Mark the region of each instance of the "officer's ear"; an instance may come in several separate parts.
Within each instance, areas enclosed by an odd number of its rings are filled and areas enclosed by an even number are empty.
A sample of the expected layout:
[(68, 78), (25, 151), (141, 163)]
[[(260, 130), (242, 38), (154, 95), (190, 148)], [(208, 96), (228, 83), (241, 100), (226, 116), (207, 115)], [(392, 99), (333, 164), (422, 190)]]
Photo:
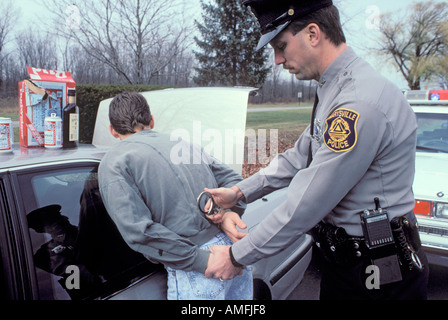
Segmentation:
[(323, 35), (321, 30), (319, 26), (315, 23), (310, 23), (305, 29), (305, 30), (308, 42), (309, 40), (310, 45), (314, 47), (318, 45), (320, 42)]

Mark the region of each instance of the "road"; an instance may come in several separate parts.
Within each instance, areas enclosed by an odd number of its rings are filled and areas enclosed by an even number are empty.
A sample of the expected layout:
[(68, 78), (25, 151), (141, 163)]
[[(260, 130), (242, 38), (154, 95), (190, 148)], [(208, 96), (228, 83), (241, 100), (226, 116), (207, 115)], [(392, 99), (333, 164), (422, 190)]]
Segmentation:
[[(318, 300), (319, 298), (320, 275), (318, 270), (314, 265), (310, 265), (302, 281), (286, 300)], [(430, 265), (430, 273), (428, 287), (428, 300), (448, 300), (448, 268), (435, 265)]]

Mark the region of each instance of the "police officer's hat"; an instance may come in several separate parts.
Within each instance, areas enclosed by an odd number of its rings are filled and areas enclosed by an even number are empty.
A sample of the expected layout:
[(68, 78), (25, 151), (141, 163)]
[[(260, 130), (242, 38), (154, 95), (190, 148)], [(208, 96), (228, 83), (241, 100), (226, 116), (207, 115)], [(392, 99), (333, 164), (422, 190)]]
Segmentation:
[(260, 24), (262, 36), (259, 41), (257, 48), (257, 51), (269, 42), (291, 23), (291, 21), (298, 19), (318, 10), (333, 5), (332, 0), (251, 0), (246, 0), (242, 3), (249, 8)]
[(62, 206), (54, 204), (56, 205), (51, 205), (39, 208), (30, 212), (27, 216), (28, 226), (36, 231), (40, 233), (44, 232), (44, 226), (49, 225), (53, 223), (58, 221), (62, 216), (60, 212)]

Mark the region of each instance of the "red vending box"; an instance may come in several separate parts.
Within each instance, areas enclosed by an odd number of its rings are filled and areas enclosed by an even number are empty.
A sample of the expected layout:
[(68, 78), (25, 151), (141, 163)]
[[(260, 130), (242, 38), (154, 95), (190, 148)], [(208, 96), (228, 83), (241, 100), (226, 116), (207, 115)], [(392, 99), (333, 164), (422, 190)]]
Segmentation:
[(38, 68), (27, 67), (29, 79), (19, 82), (19, 116), (20, 138), (20, 145), (24, 147), (44, 147), (44, 121), (46, 116), (50, 116), (53, 113), (62, 118), (62, 109), (67, 103), (67, 97), (68, 89), (76, 89), (76, 84), (72, 77), (70, 72), (40, 69)]

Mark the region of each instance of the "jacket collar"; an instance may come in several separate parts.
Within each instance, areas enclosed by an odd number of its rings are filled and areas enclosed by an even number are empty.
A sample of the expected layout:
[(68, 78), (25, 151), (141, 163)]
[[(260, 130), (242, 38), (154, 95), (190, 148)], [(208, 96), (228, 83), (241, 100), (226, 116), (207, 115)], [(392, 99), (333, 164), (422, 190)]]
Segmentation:
[(329, 89), (331, 83), (336, 80), (339, 79), (339, 75), (345, 70), (347, 70), (351, 63), (357, 59), (358, 57), (351, 47), (347, 47), (328, 67), (322, 75), (319, 81), (318, 86), (318, 95), (320, 96), (325, 93), (328, 87)]

